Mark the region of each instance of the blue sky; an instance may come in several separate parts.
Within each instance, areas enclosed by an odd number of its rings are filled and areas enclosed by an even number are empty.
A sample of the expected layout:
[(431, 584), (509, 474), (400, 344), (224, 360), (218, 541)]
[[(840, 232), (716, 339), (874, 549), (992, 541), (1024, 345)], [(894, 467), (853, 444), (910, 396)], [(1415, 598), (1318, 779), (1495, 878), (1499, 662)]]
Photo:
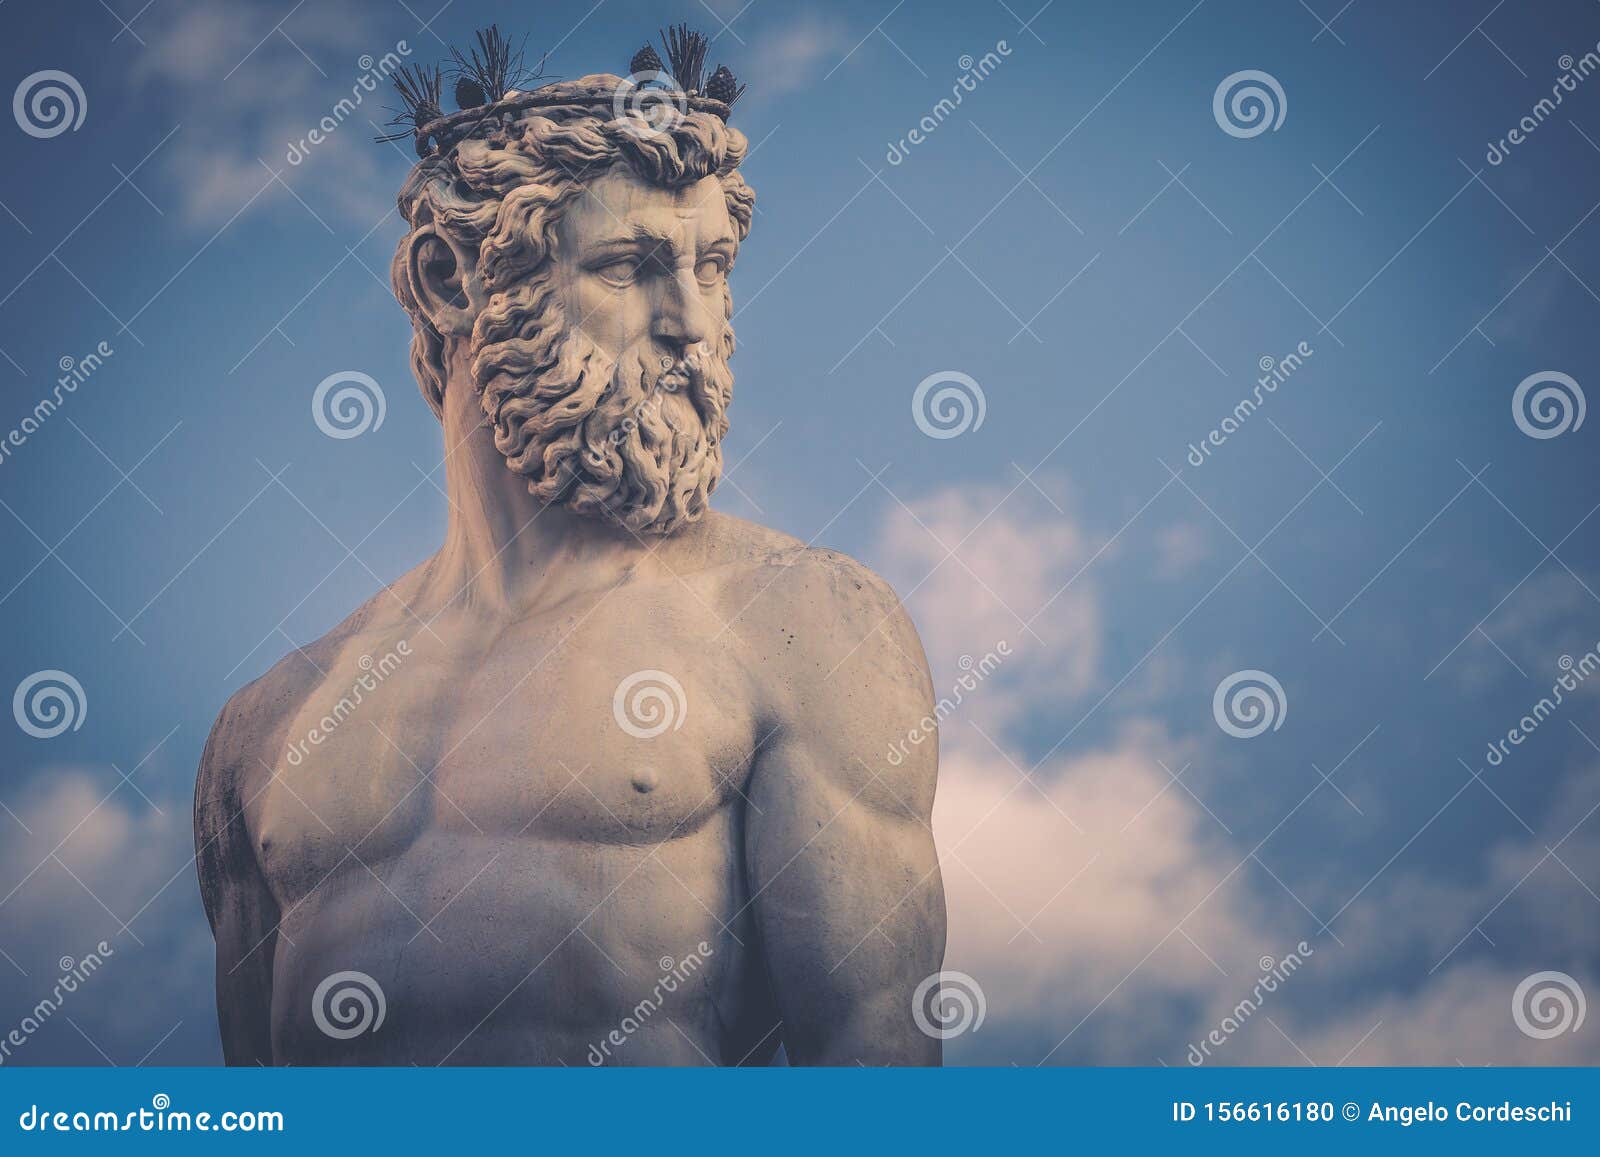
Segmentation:
[[(734, 278), (737, 386), (720, 508), (855, 555), (895, 583), (924, 637), (940, 693), (1004, 640), (1012, 654), (945, 722), (936, 821), (952, 915), (948, 963), (984, 989), (985, 1024), (946, 1045), (952, 1063), (1176, 1064), (1251, 991), (1264, 965), (1308, 944), (1305, 966), (1215, 1052), (1219, 1063), (1556, 1063), (1600, 1060), (1595, 1024), (1542, 1041), (1517, 1030), (1512, 993), (1527, 975), (1555, 970), (1600, 995), (1600, 680), (1582, 686), (1496, 766), (1486, 754), (1600, 638), (1600, 525), (1593, 422), (1537, 439), (1513, 419), (1517, 384), (1550, 371), (1590, 388), (1600, 292), (1600, 80), (1582, 81), (1495, 165), (1485, 156), (1600, 38), (1600, 14), (1577, 0), (1538, 5), (1537, 16), (1492, 4), (1180, 3), (634, 3), (541, 4), (529, 40), (559, 77), (617, 70), (665, 22), (698, 22), (750, 88), (738, 109), (759, 209)], [(9, 1063), (207, 1063), (218, 1060), (207, 932), (189, 864), (188, 805), (201, 744), (227, 696), (433, 550), (444, 530), (440, 436), (407, 368), (408, 323), (386, 287), (407, 150), (371, 141), (389, 96), (368, 101), (296, 165), (287, 154), (386, 51), (429, 62), (491, 20), (523, 30), (530, 5), (287, 2), (76, 1), (0, 8), (5, 89), (46, 68), (75, 77), (87, 107), (77, 130), (36, 138), (8, 120), (0, 199), (0, 435), (18, 427), (62, 371), (105, 343), (112, 354), (0, 463), (0, 686), (63, 669), (84, 687), (83, 725), (49, 740), (0, 727), (0, 1031), (19, 1021), (54, 981), (57, 960), (112, 942), (115, 964)], [(322, 435), (309, 407), (316, 383), (341, 370), (370, 374), (388, 402), (383, 426), (345, 441)], [(1212, 105), (1219, 83), (1243, 69), (1270, 73), (1283, 93), (1281, 124), (1251, 137), (1224, 132)], [(1270, 673), (1282, 689), (1278, 728), (1236, 739), (1212, 715), (1218, 683), (1247, 669)], [(928, 437), (912, 413), (919, 382), (964, 373), (983, 395), (984, 421), (951, 438)], [(1275, 362), (1303, 347), (1301, 363), (1196, 467), (1188, 458)], [(989, 51), (1000, 61), (895, 164), (887, 155)]]

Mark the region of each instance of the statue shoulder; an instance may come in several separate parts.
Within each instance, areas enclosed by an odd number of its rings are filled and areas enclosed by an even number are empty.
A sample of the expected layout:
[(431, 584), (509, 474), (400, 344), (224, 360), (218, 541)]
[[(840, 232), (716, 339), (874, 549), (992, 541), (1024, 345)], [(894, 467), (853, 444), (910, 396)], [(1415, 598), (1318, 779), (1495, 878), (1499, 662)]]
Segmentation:
[(321, 679), (316, 659), (317, 651), (326, 644), (326, 640), (288, 654), (263, 675), (233, 693), (218, 714), (203, 751), (197, 776), (195, 804), (197, 829), (208, 825), (207, 817), (218, 810), (231, 815), (244, 803), (243, 781), (258, 772), (266, 774), (274, 741)]
[(892, 586), (868, 566), (839, 551), (796, 544), (765, 567), (744, 617), (758, 637), (775, 637), (792, 661), (783, 665), (798, 679), (808, 671), (834, 684), (859, 679), (883, 692), (916, 704), (931, 698), (931, 681), (921, 642), (909, 613)]
[(366, 632), (383, 630), (396, 615), (396, 609), (414, 595), (426, 570), (426, 563), (376, 594), (318, 640), (290, 651), (260, 677), (240, 688), (229, 698), (216, 719), (202, 755), (196, 786), (196, 817), (198, 826), (209, 807), (238, 808), (244, 800), (241, 781), (267, 772), (273, 761), (269, 753), (281, 749), (281, 732), (289, 725), (348, 643)]

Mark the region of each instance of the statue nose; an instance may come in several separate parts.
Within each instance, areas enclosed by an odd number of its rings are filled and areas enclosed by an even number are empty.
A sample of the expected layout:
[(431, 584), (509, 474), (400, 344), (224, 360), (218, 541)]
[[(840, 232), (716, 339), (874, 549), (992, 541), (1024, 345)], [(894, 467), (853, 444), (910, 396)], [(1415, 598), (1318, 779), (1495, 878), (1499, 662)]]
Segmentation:
[(688, 347), (704, 341), (709, 335), (708, 319), (701, 301), (697, 284), (690, 271), (683, 271), (665, 283), (657, 304), (654, 322), (654, 336), (680, 353)]

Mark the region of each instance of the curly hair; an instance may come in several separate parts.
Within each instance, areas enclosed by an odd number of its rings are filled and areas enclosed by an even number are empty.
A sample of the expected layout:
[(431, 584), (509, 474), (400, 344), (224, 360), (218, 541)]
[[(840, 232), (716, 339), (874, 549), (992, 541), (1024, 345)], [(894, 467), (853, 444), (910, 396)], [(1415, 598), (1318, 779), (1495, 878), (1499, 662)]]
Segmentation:
[[(549, 309), (552, 290), (544, 276), (556, 248), (556, 227), (564, 210), (592, 180), (618, 164), (627, 164), (639, 177), (665, 188), (678, 188), (715, 175), (741, 242), (749, 233), (755, 193), (736, 171), (749, 147), (744, 135), (713, 114), (688, 110), (659, 128), (635, 110), (596, 109), (594, 92), (614, 90), (625, 82), (605, 73), (540, 89), (555, 100), (570, 93), (575, 103), (543, 105), (421, 161), (412, 170), (398, 196), (399, 210), (412, 229), (401, 241), (390, 270), (393, 290), (415, 326), (410, 359), (423, 394), (436, 415), (442, 415), (447, 339), (429, 323), (407, 254), (415, 231), (429, 227), (477, 256), (477, 274), (491, 298), (474, 324), (473, 347), (480, 349), (520, 340), (515, 329), (533, 309), (537, 315)], [(521, 360), (552, 362), (555, 350), (523, 350)], [(491, 365), (478, 369), (480, 383), (493, 374)], [(483, 399), (491, 418), (493, 397)], [(731, 332), (724, 338), (731, 353)], [(731, 318), (731, 295), (725, 309)]]

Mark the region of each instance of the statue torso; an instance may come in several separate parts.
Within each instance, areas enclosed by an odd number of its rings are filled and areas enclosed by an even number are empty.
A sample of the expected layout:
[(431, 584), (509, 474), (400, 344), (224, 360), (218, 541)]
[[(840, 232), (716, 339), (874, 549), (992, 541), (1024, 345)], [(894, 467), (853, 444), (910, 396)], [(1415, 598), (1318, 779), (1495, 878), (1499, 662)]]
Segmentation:
[[(246, 778), (247, 822), (262, 872), (282, 914), (273, 971), (273, 1040), (276, 1059), (290, 1063), (738, 1063), (776, 1020), (754, 962), (741, 839), (744, 792), (763, 730), (754, 689), (761, 662), (725, 623), (738, 608), (722, 606), (721, 582), (709, 574), (690, 579), (632, 583), (509, 623), (445, 612), (426, 626), (398, 608), (385, 627), (350, 636), (288, 720), (279, 750), (261, 752), (257, 774)], [(380, 1029), (346, 1039), (327, 1036), (312, 1014), (316, 988), (326, 977), (345, 970), (365, 973), (381, 987), (387, 1009)], [(615, 693), (632, 676), (631, 695), (614, 705)]]

